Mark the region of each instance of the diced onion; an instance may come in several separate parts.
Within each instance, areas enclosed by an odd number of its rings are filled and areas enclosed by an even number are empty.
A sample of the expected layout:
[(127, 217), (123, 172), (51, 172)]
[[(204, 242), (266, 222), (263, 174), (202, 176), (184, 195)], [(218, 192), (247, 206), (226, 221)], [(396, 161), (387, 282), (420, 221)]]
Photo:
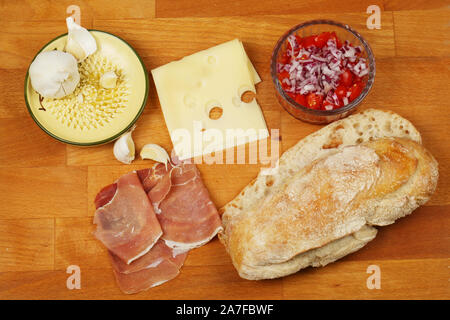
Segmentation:
[[(289, 79), (284, 79), (283, 83), (291, 86), (285, 91), (303, 94), (315, 93), (324, 96), (326, 101), (339, 105), (339, 100), (334, 91), (339, 84), (341, 74), (347, 69), (359, 77), (367, 75), (369, 71), (367, 65), (366, 59), (358, 55), (363, 51), (360, 47), (353, 47), (347, 40), (340, 49), (338, 48), (335, 39), (329, 39), (323, 48), (319, 48), (315, 46), (310, 46), (306, 48), (301, 47), (296, 37), (292, 35), (287, 40), (291, 48), (286, 53), (289, 58), (289, 62), (285, 64), (278, 64), (277, 68), (279, 72), (286, 71), (289, 73)], [(344, 104), (348, 104), (348, 97), (343, 99)]]

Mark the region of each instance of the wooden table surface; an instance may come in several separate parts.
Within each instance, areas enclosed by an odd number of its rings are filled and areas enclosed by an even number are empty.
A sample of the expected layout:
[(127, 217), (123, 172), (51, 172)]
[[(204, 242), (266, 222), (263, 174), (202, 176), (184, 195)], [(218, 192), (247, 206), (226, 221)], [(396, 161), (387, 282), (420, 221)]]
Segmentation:
[[(48, 0), (22, 1), (0, 0), (0, 43), (0, 299), (330, 299), (345, 299), (450, 298), (450, 240), (449, 236), (450, 184), (450, 161), (449, 36), (450, 10), (447, 1), (320, 0), (316, 1), (286, 0), (211, 1), (207, 0), (159, 1), (104, 0), (94, 1), (52, 1)], [(295, 120), (277, 104), (269, 72), (270, 54), (277, 40), (287, 29), (303, 21), (318, 18), (329, 18), (349, 24), (361, 33), (372, 46), (376, 59), (376, 77), (374, 87), (361, 106), (361, 110), (368, 107), (391, 110), (409, 119), (423, 135), (423, 142), (440, 163), (440, 178), (437, 191), (426, 205), (393, 225), (382, 228), (376, 238), (360, 251), (324, 268), (311, 268), (281, 279), (253, 282), (239, 278), (224, 249), (217, 239), (190, 253), (178, 277), (163, 285), (136, 295), (123, 295), (116, 285), (105, 249), (92, 235), (95, 194), (122, 174), (135, 169), (148, 167), (152, 162), (139, 160), (130, 165), (121, 165), (112, 155), (112, 144), (90, 148), (73, 147), (57, 142), (41, 131), (28, 114), (23, 97), (23, 85), (27, 67), (38, 50), (52, 38), (65, 32), (66, 7), (76, 3), (81, 9), (81, 21), (84, 26), (114, 33), (128, 41), (142, 57), (148, 70), (195, 52), (235, 38), (240, 38), (263, 81), (257, 87), (257, 98), (270, 128), (279, 128), (282, 137), (281, 148), (285, 150), (320, 127)], [(199, 165), (202, 175), (216, 205), (220, 207), (233, 198), (258, 173), (259, 165)], [(152, 81), (148, 103), (133, 135), (139, 151), (145, 143), (157, 143), (170, 150), (171, 144)], [(381, 7), (381, 30), (366, 29), (367, 7), (373, 3)], [(369, 290), (366, 285), (368, 265), (379, 265), (381, 273), (381, 289)], [(67, 290), (68, 265), (78, 265), (81, 270), (81, 289)]]

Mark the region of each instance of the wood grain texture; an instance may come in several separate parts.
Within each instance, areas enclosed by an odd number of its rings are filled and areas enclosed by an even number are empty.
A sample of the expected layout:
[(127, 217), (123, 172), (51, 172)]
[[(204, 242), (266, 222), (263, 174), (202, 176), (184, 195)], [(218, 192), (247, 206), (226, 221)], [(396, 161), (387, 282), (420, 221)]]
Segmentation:
[(66, 270), (67, 266), (72, 265), (78, 265), (82, 270), (87, 269), (107, 269), (110, 265), (107, 252), (102, 244), (94, 238), (92, 233), (95, 229), (92, 217), (85, 217), (77, 218), (55, 218), (55, 254), (54, 270)]
[[(192, 299), (194, 291), (196, 299), (356, 299), (419, 299), (423, 298), (448, 299), (448, 271), (449, 259), (418, 259), (416, 260), (386, 260), (382, 261), (374, 260), (362, 262), (341, 262), (332, 264), (324, 268), (310, 268), (282, 279), (255, 281), (240, 279), (231, 265), (217, 266), (184, 266), (179, 276), (166, 284), (136, 295), (123, 295), (116, 285), (111, 269), (82, 269), (81, 290), (67, 290), (66, 285), (67, 275), (65, 271), (0, 272), (0, 297), (11, 299), (36, 299), (43, 297), (52, 299)], [(368, 290), (366, 283), (368, 275), (366, 272), (369, 265), (379, 265), (381, 272), (381, 290)]]
[(27, 68), (32, 59), (39, 49), (52, 39), (67, 32), (65, 21), (67, 7), (74, 4), (80, 6), (82, 25), (87, 28), (94, 28), (94, 19), (152, 19), (155, 15), (155, 0), (136, 1), (132, 0), (104, 0), (88, 1), (84, 0), (75, 2), (70, 0), (55, 1), (45, 0), (23, 0), (15, 1), (1, 0), (0, 5), (2, 16), (0, 26), (3, 31), (0, 37), (0, 54), (2, 58), (0, 62), (0, 68), (10, 69), (20, 67)]
[(87, 199), (86, 186), (87, 172), (86, 168), (66, 167), (6, 168), (0, 168), (0, 203), (0, 219), (14, 219), (60, 217), (81, 216), (86, 216), (87, 212)]
[(412, 0), (408, 1), (400, 0), (385, 0), (381, 1), (351, 0), (343, 2), (328, 0), (321, 0), (310, 2), (299, 0), (285, 0), (277, 1), (276, 6), (272, 0), (250, 0), (245, 2), (237, 0), (228, 1), (212, 0), (199, 0), (195, 1), (156, 1), (156, 17), (205, 17), (228, 16), (248, 16), (274, 14), (292, 14), (315, 13), (319, 12), (322, 14), (352, 12), (365, 12), (368, 5), (378, 5), (382, 11), (392, 11), (442, 9), (448, 6), (448, 1), (442, 0), (436, 0), (432, 1), (424, 0)]
[[(448, 7), (438, 10), (416, 11), (406, 11), (394, 12), (395, 25), (396, 45), (397, 56), (450, 56), (450, 47), (448, 35), (450, 28), (450, 7)], [(448, 74), (448, 66), (447, 68), (447, 76)]]
[(12, 271), (16, 272), (21, 271), (33, 271), (53, 269), (54, 259), (54, 221), (51, 217), (50, 219), (16, 219), (0, 220), (0, 273), (5, 272)]
[(364, 12), (369, 5), (377, 5), (383, 8), (383, 1), (357, 0), (350, 0), (345, 2), (345, 5), (338, 1), (328, 0), (306, 1), (298, 0), (280, 0), (275, 3), (270, 0), (253, 0), (245, 1), (233, 0), (229, 1), (211, 0), (199, 0), (195, 1), (156, 1), (156, 17), (205, 17), (228, 16), (249, 16), (273, 14), (292, 14), (315, 13), (328, 14), (326, 13), (359, 12)]
[(82, 269), (81, 290), (68, 290), (66, 286), (66, 280), (68, 276), (65, 271), (4, 272), (0, 274), (0, 297), (4, 299), (38, 299), (44, 297), (48, 299), (138, 299), (142, 300), (155, 299), (167, 299), (171, 300), (184, 299), (222, 299), (226, 298), (231, 299), (283, 299), (282, 279), (268, 281), (252, 282), (239, 278), (231, 264), (221, 266), (183, 266), (180, 275), (163, 286), (156, 287), (151, 290), (135, 295), (124, 295), (117, 286), (111, 269)]
[(81, 23), (86, 27), (92, 27), (93, 19), (117, 18), (124, 19), (146, 19), (155, 17), (155, 0), (138, 1), (128, 0), (97, 0), (93, 1), (83, 0), (74, 1), (70, 0), (61, 0), (57, 1), (45, 0), (36, 1), (30, 0), (18, 0), (14, 1), (0, 0), (0, 8), (3, 14), (2, 18), (11, 21), (29, 21), (38, 22), (45, 21), (63, 21), (67, 13), (67, 8), (71, 5), (77, 5), (81, 11)]
[(19, 84), (24, 82), (26, 71), (26, 69), (0, 69), (0, 79), (7, 79), (7, 81), (0, 81), (0, 92), (2, 92), (2, 98), (0, 101), (0, 119), (6, 118), (23, 117), (27, 116), (28, 112), (26, 108), (24, 108), (23, 104), (16, 102), (24, 100), (23, 96), (23, 92), (16, 90)]
[[(371, 107), (395, 111), (411, 121), (422, 134), (424, 144), (439, 161), (440, 175), (437, 191), (426, 205), (392, 225), (380, 228), (377, 237), (362, 249), (325, 268), (310, 268), (283, 279), (255, 282), (239, 278), (224, 248), (217, 239), (200, 248), (191, 251), (179, 276), (166, 284), (133, 296), (123, 295), (116, 285), (105, 248), (92, 235), (95, 196), (100, 189), (130, 171), (149, 167), (154, 162), (137, 159), (132, 165), (124, 165), (113, 159), (112, 144), (91, 148), (67, 146), (53, 140), (36, 125), (28, 114), (23, 97), (23, 86), (26, 70), (37, 51), (54, 37), (65, 32), (65, 10), (72, 1), (27, 0), (15, 1), (0, 0), (1, 19), (0, 48), (0, 205), (0, 299), (323, 299), (450, 299), (450, 293), (450, 217), (450, 156), (448, 111), (450, 103), (444, 96), (449, 90), (449, 16), (448, 1), (401, 0), (367, 1), (297, 0), (273, 2), (268, 0), (226, 1), (187, 0), (183, 1), (157, 0), (122, 0), (78, 1), (84, 26), (112, 32), (128, 41), (142, 57), (148, 70), (231, 39), (240, 38), (263, 81), (257, 85), (257, 96), (269, 128), (280, 130), (282, 152), (322, 126), (296, 121), (278, 105), (269, 71), (270, 56), (276, 41), (290, 27), (307, 20), (323, 18), (344, 22), (358, 30), (369, 42), (375, 54), (377, 71), (374, 86), (358, 110)], [(199, 164), (199, 170), (215, 204), (220, 207), (235, 197), (259, 172), (261, 164)], [(170, 150), (172, 146), (164, 121), (154, 85), (151, 81), (148, 103), (133, 135), (138, 152), (145, 143), (157, 143)], [(378, 4), (382, 11), (381, 30), (368, 30), (366, 8), (372, 4)], [(366, 285), (368, 265), (377, 264), (381, 270), (381, 290), (369, 290)], [(68, 290), (66, 267), (77, 264), (81, 269), (81, 290)]]
[(200, 49), (206, 49), (212, 46), (234, 38), (241, 39), (251, 60), (263, 77), (270, 75), (258, 67), (258, 63), (268, 69), (268, 64), (273, 49), (277, 41), (285, 31), (302, 22), (314, 19), (325, 18), (345, 22), (360, 32), (368, 41), (377, 57), (393, 56), (395, 54), (392, 12), (383, 12), (383, 27), (379, 30), (370, 30), (366, 28), (367, 15), (365, 11), (360, 13), (344, 13), (340, 14), (330, 13), (324, 17), (321, 13), (253, 16), (244, 17), (236, 16), (189, 18), (161, 18), (149, 20), (94, 20), (94, 28), (109, 31), (124, 37), (133, 45), (148, 63), (147, 67), (151, 69), (174, 60), (196, 52)]
[(438, 9), (442, 9), (448, 6), (448, 1), (444, 0), (436, 0), (432, 1), (426, 0), (412, 0), (408, 1), (400, 0), (384, 0), (383, 3), (384, 10), (391, 11), (421, 10)]
[[(371, 260), (363, 263), (357, 262), (344, 262), (332, 264), (324, 268), (316, 269), (312, 268), (304, 270), (283, 279), (283, 293), (290, 299), (307, 299), (311, 298), (332, 299), (424, 299), (428, 298), (439, 299), (447, 299), (449, 294), (449, 259), (428, 259), (408, 260)], [(367, 268), (371, 265), (377, 265), (381, 272), (381, 289), (368, 289), (366, 282), (368, 277)]]
[[(20, 118), (0, 119), (0, 144), (2, 147), (0, 154), (0, 167), (9, 167), (20, 166), (24, 167), (39, 166), (60, 166), (65, 164), (66, 160), (66, 149), (65, 145), (61, 143), (57, 143), (49, 136), (40, 129), (28, 115)], [(22, 107), (26, 109), (23, 104)]]
[[(47, 21), (44, 23), (40, 23), (38, 28), (35, 21), (29, 21), (15, 20), (11, 21), (0, 19), (0, 26), (3, 31), (0, 37), (0, 55), (3, 59), (0, 59), (0, 69), (22, 69), (27, 70), (33, 58), (42, 47), (50, 41), (58, 36), (67, 32), (64, 20), (56, 21)], [(22, 74), (24, 80), (26, 74)], [(22, 87), (24, 82), (21, 83)], [(7, 2), (12, 4), (13, 2)]]
[[(378, 232), (376, 238), (367, 244), (363, 249), (352, 254), (345, 258), (345, 261), (395, 260), (422, 259), (443, 259), (448, 258), (448, 244), (450, 240), (450, 235), (448, 231), (450, 227), (450, 217), (448, 214), (450, 206), (428, 206), (419, 208), (412, 214), (404, 218), (400, 219), (395, 223), (391, 225), (377, 228)], [(435, 223), (439, 220), (439, 226)]]

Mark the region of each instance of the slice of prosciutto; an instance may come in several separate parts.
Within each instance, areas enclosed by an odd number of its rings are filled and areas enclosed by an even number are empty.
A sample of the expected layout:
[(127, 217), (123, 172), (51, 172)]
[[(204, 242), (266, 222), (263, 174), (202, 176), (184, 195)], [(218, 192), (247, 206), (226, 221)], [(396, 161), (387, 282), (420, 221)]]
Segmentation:
[[(114, 257), (112, 256), (114, 274), (119, 287), (125, 294), (134, 294), (162, 284), (176, 277), (179, 273), (181, 267), (186, 259), (187, 253), (182, 253), (173, 257), (171, 255), (162, 259), (158, 259), (154, 262), (148, 265), (147, 267), (131, 273), (123, 273), (118, 271), (116, 267)], [(146, 264), (144, 263), (138, 263), (140, 268)], [(136, 263), (151, 253), (135, 261)], [(128, 267), (122, 266), (126, 270)], [(157, 248), (153, 248), (152, 251)]]
[(97, 226), (95, 236), (102, 241), (109, 250), (109, 254), (115, 277), (120, 288), (124, 292), (130, 294), (139, 292), (161, 284), (176, 277), (185, 260), (189, 250), (202, 245), (209, 241), (222, 229), (221, 220), (195, 165), (184, 163), (163, 165), (159, 163), (153, 167), (124, 175), (114, 183), (102, 189), (95, 199), (96, 211), (94, 221)]
[(175, 253), (171, 248), (166, 245), (164, 241), (160, 239), (152, 248), (150, 251), (138, 259), (128, 264), (124, 262), (118, 257), (113, 253), (109, 251), (110, 260), (113, 267), (117, 272), (127, 274), (158, 266), (161, 262), (175, 257)]
[(113, 184), (102, 189), (96, 197), (95, 202), (97, 210), (95, 211), (94, 224), (98, 225), (94, 234), (113, 254), (128, 264), (146, 254), (155, 244), (162, 234), (162, 229), (156, 217), (152, 206), (136, 172), (131, 172), (121, 177)]
[(200, 174), (197, 168), (194, 164), (184, 163), (180, 163), (176, 165), (170, 165), (166, 168), (164, 164), (158, 164), (151, 168), (138, 171), (138, 175), (152, 203), (163, 232), (162, 238), (168, 246), (178, 251), (185, 251), (203, 245), (209, 241), (222, 229), (220, 217), (216, 208), (211, 200), (208, 192), (201, 179)]

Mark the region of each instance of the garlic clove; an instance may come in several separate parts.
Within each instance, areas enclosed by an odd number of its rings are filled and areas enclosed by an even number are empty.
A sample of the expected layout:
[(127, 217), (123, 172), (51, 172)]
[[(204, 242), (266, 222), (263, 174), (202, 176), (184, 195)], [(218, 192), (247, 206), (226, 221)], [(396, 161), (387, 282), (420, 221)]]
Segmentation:
[(77, 60), (77, 62), (81, 62), (82, 61), (87, 57), (85, 52), (83, 48), (74, 40), (72, 38), (68, 38), (65, 48), (65, 51), (73, 55)]
[(117, 83), (117, 75), (113, 72), (115, 71), (108, 71), (101, 76), (100, 80), (100, 84), (103, 88), (110, 89), (115, 88)]
[(170, 159), (168, 154), (166, 150), (162, 147), (156, 144), (147, 144), (145, 145), (144, 145), (140, 152), (140, 155), (142, 159), (148, 159), (153, 160), (157, 162), (164, 163), (166, 166)]
[(29, 74), (32, 87), (42, 96), (48, 98), (61, 98), (72, 93), (77, 86), (80, 80), (80, 76), (78, 70), (77, 60), (70, 54), (57, 50), (52, 50), (39, 53), (30, 66), (29, 70)]
[(68, 31), (68, 36), (65, 51), (75, 56), (78, 62), (82, 61), (92, 54), (97, 50), (97, 44), (94, 38), (88, 30), (75, 23), (72, 17), (68, 17), (66, 20)]
[(133, 131), (135, 127), (134, 127), (129, 131), (127, 132), (117, 139), (114, 145), (113, 152), (116, 159), (123, 163), (128, 164), (130, 164), (135, 158), (135, 146), (134, 142), (132, 138), (132, 131)]

